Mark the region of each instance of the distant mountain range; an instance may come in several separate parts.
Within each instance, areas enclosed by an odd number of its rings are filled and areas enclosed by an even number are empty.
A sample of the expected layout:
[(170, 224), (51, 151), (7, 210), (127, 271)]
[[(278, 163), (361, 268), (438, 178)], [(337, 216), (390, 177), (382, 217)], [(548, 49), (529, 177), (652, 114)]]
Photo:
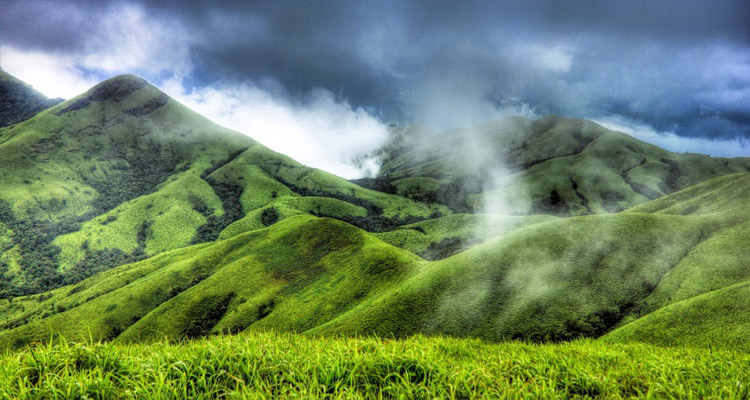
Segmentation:
[[(14, 347), (60, 334), (129, 341), (202, 336), (223, 331), (266, 329), (313, 333), (377, 334), (397, 337), (420, 333), (501, 339), (566, 340), (581, 336), (608, 340), (750, 348), (748, 306), (750, 214), (746, 206), (750, 190), (750, 158), (727, 159), (669, 152), (588, 121), (549, 116), (533, 120), (510, 118), (443, 134), (418, 127), (396, 128), (391, 142), (377, 153), (384, 164), (377, 178), (349, 182), (334, 175), (305, 166), (238, 133), (223, 128), (186, 108), (137, 76), (126, 75), (109, 79), (77, 97), (58, 104), (30, 91), (10, 90), (7, 126), (0, 129), (0, 311), (0, 347)], [(3, 73), (3, 82), (29, 87)]]

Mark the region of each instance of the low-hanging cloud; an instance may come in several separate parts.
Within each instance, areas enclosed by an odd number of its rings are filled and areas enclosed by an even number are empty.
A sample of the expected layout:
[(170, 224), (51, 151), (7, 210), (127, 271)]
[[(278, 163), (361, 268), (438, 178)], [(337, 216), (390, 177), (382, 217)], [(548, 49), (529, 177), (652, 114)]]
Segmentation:
[[(742, 0), (697, 0), (688, 7), (681, 1), (633, 2), (539, 0), (534, 2), (492, 1), (469, 2), (388, 0), (365, 3), (321, 0), (313, 4), (188, 0), (179, 2), (138, 0), (97, 1), (43, 0), (35, 2), (7, 0), (0, 15), (0, 66), (51, 96), (71, 97), (94, 83), (118, 73), (136, 73), (160, 87), (174, 80), (194, 88), (194, 97), (213, 88), (233, 99), (246, 82), (254, 82), (272, 95), (273, 101), (291, 110), (318, 109), (311, 98), (325, 92), (363, 122), (362, 112), (382, 121), (429, 123), (440, 128), (464, 126), (495, 119), (510, 110), (526, 116), (547, 113), (600, 120), (617, 115), (624, 130), (660, 132), (639, 137), (678, 151), (697, 151), (719, 155), (741, 155), (724, 144), (750, 139), (750, 3)], [(336, 161), (364, 148), (356, 141), (341, 141), (353, 145), (352, 151), (336, 151)], [(259, 84), (271, 80), (284, 89), (283, 97)], [(464, 91), (473, 91), (473, 104), (452, 100)], [(270, 145), (276, 149), (306, 161), (293, 147)], [(442, 97), (442, 104), (423, 102)], [(360, 123), (348, 123), (352, 129), (360, 129)], [(342, 167), (335, 171), (347, 175)]]
[(333, 93), (324, 89), (313, 90), (301, 99), (294, 100), (247, 82), (240, 85), (218, 85), (214, 87), (185, 91), (180, 82), (167, 82), (162, 86), (166, 92), (192, 109), (208, 117), (219, 124), (247, 135), (276, 151), (281, 152), (303, 163), (350, 179), (373, 175), (378, 169), (377, 162), (367, 156), (385, 143), (389, 134), (386, 126), (364, 109), (352, 106), (345, 100), (336, 98)]

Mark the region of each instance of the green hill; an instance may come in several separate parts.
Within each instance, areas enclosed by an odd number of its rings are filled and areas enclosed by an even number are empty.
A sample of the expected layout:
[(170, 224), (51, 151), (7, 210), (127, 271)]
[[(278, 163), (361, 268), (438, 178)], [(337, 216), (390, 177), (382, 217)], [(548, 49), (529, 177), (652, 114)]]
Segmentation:
[[(126, 342), (194, 338), (221, 332), (291, 331), (314, 335), (371, 335), (402, 337), (418, 334), (475, 337), (491, 341), (514, 339), (556, 341), (587, 337), (609, 340), (743, 347), (750, 343), (742, 334), (747, 324), (742, 300), (750, 274), (745, 261), (750, 252), (750, 214), (745, 203), (750, 194), (750, 159), (723, 159), (670, 153), (586, 121), (547, 117), (535, 121), (513, 118), (453, 133), (442, 148), (416, 144), (403, 135), (384, 150), (387, 161), (380, 178), (365, 183), (381, 191), (364, 188), (276, 153), (244, 135), (216, 126), (137, 77), (120, 75), (18, 124), (0, 129), (0, 175), (4, 187), (0, 199), (0, 347), (15, 347), (60, 336), (73, 340), (85, 337)], [(452, 213), (480, 208), (494, 194), (508, 197), (518, 215)], [(488, 166), (516, 171), (503, 187), (488, 187), (476, 168)], [(466, 165), (465, 154), (487, 140), (495, 144), (486, 152)], [(721, 331), (733, 332), (728, 340), (714, 345)], [(507, 165), (491, 164), (501, 158)]]
[(312, 214), (342, 219), (369, 230), (379, 231), (450, 212), (445, 206), (421, 204), (408, 199), (361, 188), (341, 178), (302, 165), (263, 146), (244, 135), (220, 127), (194, 113), (138, 77), (122, 76), (103, 82), (82, 95), (50, 108), (23, 122), (0, 130), (0, 172), (4, 189), (0, 196), (0, 266), (4, 271), (4, 297), (45, 291), (66, 283), (74, 283), (98, 271), (194, 243), (211, 241), (268, 225), (296, 214)]
[(373, 188), (431, 202), (443, 203), (460, 212), (491, 209), (494, 203), (503, 204), (502, 210), (520, 214), (541, 213), (567, 216), (617, 212), (722, 175), (750, 171), (750, 158), (723, 159), (697, 154), (676, 154), (640, 141), (628, 135), (609, 130), (590, 121), (549, 115), (535, 120), (512, 117), (466, 129), (444, 132), (433, 132), (423, 127), (397, 130), (391, 143), (384, 148), (380, 155), (384, 163), (377, 179), (363, 182)]
[[(743, 191), (750, 192), (750, 174), (745, 173), (716, 179), (623, 213), (522, 221), (478, 245), (442, 260), (427, 263), (411, 252), (389, 245), (372, 234), (340, 221), (308, 215), (293, 216), (266, 228), (239, 234), (225, 240), (170, 251), (137, 263), (123, 266), (96, 275), (76, 285), (0, 303), (0, 314), (6, 330), (0, 331), (0, 343), (10, 347), (60, 334), (71, 339), (87, 335), (119, 341), (136, 341), (199, 336), (222, 331), (288, 330), (313, 334), (372, 334), (401, 337), (422, 333), (477, 337), (493, 341), (506, 339), (567, 340), (579, 337), (598, 337), (618, 327), (624, 330), (660, 315), (677, 315), (671, 307), (702, 303), (701, 292), (728, 302), (733, 296), (711, 291), (749, 280), (742, 253), (726, 255), (728, 262), (714, 264), (707, 276), (694, 271), (705, 267), (700, 258), (735, 244), (750, 243), (745, 235), (749, 214), (735, 211), (744, 207)], [(396, 241), (402, 231), (421, 227), (427, 235), (442, 234), (467, 216), (450, 216), (406, 226), (377, 236)], [(741, 303), (732, 314), (699, 312), (702, 323), (733, 329), (732, 320), (744, 327)], [(644, 213), (646, 209), (666, 210), (662, 205), (689, 204), (704, 201), (706, 213), (692, 206), (694, 214)], [(709, 212), (712, 196), (726, 200), (717, 210)], [(406, 237), (403, 247), (417, 249), (424, 245)], [(686, 296), (696, 303), (669, 303)], [(687, 317), (678, 321), (689, 324), (691, 320)]]
[(750, 280), (744, 277), (744, 282), (725, 288), (716, 290), (674, 303), (623, 326), (606, 335), (603, 339), (608, 342), (645, 342), (665, 346), (686, 346), (725, 349), (746, 352), (750, 351), (750, 342), (747, 333), (750, 328)]
[(0, 127), (8, 126), (29, 118), (38, 112), (55, 105), (63, 101), (62, 99), (49, 99), (25, 83), (19, 80), (1, 69), (0, 70)]

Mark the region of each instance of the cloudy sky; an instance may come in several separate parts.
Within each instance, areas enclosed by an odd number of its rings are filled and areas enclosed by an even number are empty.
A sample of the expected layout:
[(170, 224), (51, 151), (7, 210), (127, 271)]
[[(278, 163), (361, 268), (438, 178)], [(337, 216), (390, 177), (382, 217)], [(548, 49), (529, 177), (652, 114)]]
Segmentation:
[(197, 111), (301, 161), (351, 178), (363, 173), (347, 161), (375, 148), (387, 139), (387, 123), (424, 122), (440, 130), (514, 114), (532, 117), (548, 113), (588, 118), (669, 149), (731, 156), (750, 155), (750, 3), (746, 0), (518, 1), (166, 1), (3, 1), (0, 17), (0, 66), (51, 97), (71, 98), (103, 79), (122, 73), (136, 73)]

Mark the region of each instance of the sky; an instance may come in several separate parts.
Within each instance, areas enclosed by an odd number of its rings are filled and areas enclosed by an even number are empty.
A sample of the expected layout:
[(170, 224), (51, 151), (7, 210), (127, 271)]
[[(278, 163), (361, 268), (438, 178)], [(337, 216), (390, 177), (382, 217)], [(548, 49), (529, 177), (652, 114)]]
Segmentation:
[(746, 0), (666, 0), (598, 1), (594, 0), (480, 1), (345, 1), (136, 1), (2, 0), (0, 19), (0, 67), (51, 97), (72, 98), (104, 79), (123, 73), (137, 74), (195, 110), (304, 163), (350, 178), (376, 171), (376, 164), (355, 165), (351, 161), (380, 147), (388, 138), (388, 124), (424, 123), (440, 130), (484, 122), (510, 114), (533, 118), (549, 113), (589, 119), (668, 149), (725, 156), (750, 156), (750, 3)]

